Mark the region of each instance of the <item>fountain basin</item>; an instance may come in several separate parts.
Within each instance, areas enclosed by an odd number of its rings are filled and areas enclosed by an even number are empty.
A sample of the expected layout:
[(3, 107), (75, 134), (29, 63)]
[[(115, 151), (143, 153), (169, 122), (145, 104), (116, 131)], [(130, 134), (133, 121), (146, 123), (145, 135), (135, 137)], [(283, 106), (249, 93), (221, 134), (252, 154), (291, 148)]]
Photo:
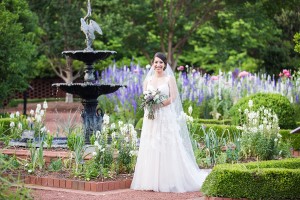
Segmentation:
[(83, 99), (97, 99), (100, 95), (113, 93), (113, 92), (117, 91), (120, 87), (127, 87), (124, 85), (104, 84), (90, 83), (86, 82), (84, 83), (70, 83), (72, 84), (64, 83), (56, 83), (51, 85), (54, 86), (55, 86), (68, 93), (77, 95)]
[(62, 54), (70, 57), (76, 60), (82, 61), (83, 62), (87, 64), (87, 65), (91, 65), (95, 62), (99, 60), (103, 60), (112, 55), (118, 53), (115, 51), (105, 50), (89, 51), (81, 50), (77, 50), (75, 51), (63, 51)]

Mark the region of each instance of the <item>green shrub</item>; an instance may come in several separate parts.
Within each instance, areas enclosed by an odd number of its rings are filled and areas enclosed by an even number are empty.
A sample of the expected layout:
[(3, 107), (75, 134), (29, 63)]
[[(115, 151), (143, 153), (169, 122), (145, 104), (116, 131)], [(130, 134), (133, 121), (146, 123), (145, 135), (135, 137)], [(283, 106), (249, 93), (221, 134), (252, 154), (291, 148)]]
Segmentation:
[(15, 119), (7, 118), (0, 118), (0, 122), (1, 130), (5, 131), (6, 130), (10, 128), (10, 124), (11, 122), (15, 122), (16, 124), (17, 120), (18, 119), (13, 118)]
[(211, 124), (220, 124), (229, 125), (231, 124), (231, 120), (227, 119), (223, 120), (209, 119), (194, 119), (194, 124), (196, 121), (196, 123)]
[(201, 189), (202, 192), (207, 196), (234, 198), (263, 199), (299, 199), (300, 183), (300, 158), (295, 159), (289, 159), (268, 161), (247, 163), (248, 164), (223, 164), (215, 166), (212, 171), (207, 177)]
[(105, 113), (110, 116), (110, 121), (114, 122), (123, 121), (127, 123), (131, 123), (135, 125), (138, 121), (144, 114), (144, 111), (138, 107), (134, 108), (134, 106), (130, 103), (132, 102), (128, 102), (124, 105), (122, 105), (120, 101), (116, 98), (112, 99), (110, 99), (106, 96), (100, 96), (98, 99), (98, 107), (102, 109), (104, 113)]
[(143, 122), (143, 118), (140, 118), (136, 124), (135, 129), (140, 130), (142, 129)]
[(300, 136), (299, 132), (298, 134), (291, 134), (290, 131), (292, 130), (287, 130), (281, 129), (279, 132), (282, 136), (283, 141), (287, 141), (291, 143), (291, 147), (295, 150), (300, 150)]
[(209, 114), (212, 109), (210, 104), (209, 106), (209, 100), (205, 100), (200, 104), (202, 105), (198, 105), (197, 102), (193, 101), (185, 100), (183, 102), (183, 109), (185, 113), (188, 113), (188, 108), (191, 106), (193, 110), (191, 115), (193, 118), (197, 118), (210, 119), (213, 117)]
[(241, 114), (239, 110), (240, 109), (242, 113), (247, 107), (248, 109), (248, 104), (249, 100), (253, 100), (253, 105), (252, 110), (256, 110), (262, 106), (263, 106), (270, 109), (277, 114), (279, 120), (279, 124), (280, 128), (285, 129), (292, 129), (296, 127), (296, 122), (294, 117), (295, 111), (293, 107), (287, 98), (279, 94), (263, 93), (259, 93), (240, 99), (230, 110), (230, 114), (233, 124), (240, 124), (242, 119), (241, 118)]
[(298, 122), (297, 125), (298, 126), (300, 126), (300, 103), (293, 103), (292, 105), (295, 111), (294, 117), (297, 122)]
[[(10, 157), (1, 153), (0, 154), (0, 199), (29, 199), (33, 199), (32, 195), (30, 193), (32, 192), (27, 188), (23, 186), (25, 185), (21, 183), (21, 174), (19, 174), (17, 178), (13, 176), (12, 177), (11, 171), (19, 166), (19, 163), (16, 157)], [(5, 175), (5, 174), (9, 174), (10, 175), (6, 176)]]
[(62, 159), (60, 158), (56, 159), (51, 160), (49, 167), (48, 166), (49, 171), (55, 171), (53, 172), (61, 171), (61, 170), (63, 166)]
[(237, 126), (226, 125), (210, 124), (202, 124), (198, 123), (198, 126), (201, 127), (201, 126), (205, 129), (200, 128), (196, 129), (198, 130), (197, 135), (202, 136), (204, 136), (204, 130), (212, 129), (216, 132), (217, 136), (221, 137), (224, 134), (222, 133), (229, 134), (230, 134), (231, 137), (234, 133), (241, 132), (235, 127)]

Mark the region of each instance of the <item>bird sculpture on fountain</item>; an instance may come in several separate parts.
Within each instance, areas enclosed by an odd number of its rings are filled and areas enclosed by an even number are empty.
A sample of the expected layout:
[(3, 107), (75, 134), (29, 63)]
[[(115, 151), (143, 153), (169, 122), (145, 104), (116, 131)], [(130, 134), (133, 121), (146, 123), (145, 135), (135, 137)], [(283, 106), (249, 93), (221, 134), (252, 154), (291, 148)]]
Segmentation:
[(86, 36), (86, 40), (87, 48), (83, 49), (86, 51), (93, 51), (92, 46), (93, 40), (95, 39), (95, 35), (94, 33), (95, 31), (101, 35), (103, 34), (101, 29), (99, 25), (94, 21), (90, 19), (88, 24), (87, 18), (91, 16), (91, 9), (90, 0), (88, 0), (87, 13), (87, 15), (83, 18), (79, 19), (81, 20), (81, 29), (84, 33)]

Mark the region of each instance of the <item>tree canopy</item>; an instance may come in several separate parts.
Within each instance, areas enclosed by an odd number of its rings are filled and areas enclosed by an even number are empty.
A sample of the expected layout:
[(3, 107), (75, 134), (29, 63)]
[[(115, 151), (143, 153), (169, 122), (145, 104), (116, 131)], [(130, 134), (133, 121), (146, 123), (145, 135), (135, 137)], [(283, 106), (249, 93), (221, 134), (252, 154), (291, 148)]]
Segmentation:
[[(96, 68), (100, 70), (107, 67), (114, 60), (121, 65), (128, 65), (132, 62), (144, 66), (150, 63), (153, 55), (158, 51), (165, 52), (173, 69), (182, 64), (204, 69), (209, 72), (227, 71), (237, 68), (253, 72), (261, 71), (271, 74), (277, 74), (283, 69), (298, 69), (300, 62), (300, 55), (294, 50), (298, 51), (299, 38), (300, 14), (300, 2), (296, 0), (285, 1), (281, 0), (247, 0), (243, 1), (233, 0), (135, 0), (128, 1), (118, 0), (104, 1), (100, 0), (91, 0), (92, 17), (101, 27), (103, 31), (103, 36), (97, 36), (94, 45), (94, 50), (111, 50), (118, 51), (117, 55), (95, 65)], [(27, 80), (31, 77), (44, 77), (59, 76), (67, 82), (72, 82), (79, 76), (84, 64), (62, 57), (61, 52), (65, 50), (76, 50), (85, 48), (84, 35), (80, 29), (80, 18), (86, 16), (86, 1), (78, 0), (22, 0), (18, 1), (10, 0), (2, 0), (1, 4), (0, 41), (1, 49), (0, 60), (1, 70), (2, 90), (1, 99), (5, 98), (11, 90), (22, 90), (27, 87)], [(29, 66), (33, 67), (29, 73), (28, 69)]]
[(17, 1), (11, 0), (4, 0), (0, 2), (0, 77), (0, 105), (2, 105), (4, 100), (8, 98), (14, 92), (26, 90), (29, 86), (27, 81), (34, 76), (31, 70), (31, 66), (34, 60), (36, 53), (36, 47), (35, 43), (37, 32), (37, 18), (30, 10), (26, 1), (22, 0)]

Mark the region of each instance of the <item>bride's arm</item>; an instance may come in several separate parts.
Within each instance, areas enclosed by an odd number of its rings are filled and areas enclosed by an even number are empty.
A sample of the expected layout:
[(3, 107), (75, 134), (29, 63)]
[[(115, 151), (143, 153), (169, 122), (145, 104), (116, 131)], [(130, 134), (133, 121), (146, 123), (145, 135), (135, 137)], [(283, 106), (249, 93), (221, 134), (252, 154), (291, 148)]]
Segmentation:
[(174, 102), (178, 95), (178, 91), (176, 81), (174, 77), (170, 77), (168, 82), (169, 88), (169, 98), (162, 102), (163, 106), (165, 106), (169, 105), (173, 102)]

